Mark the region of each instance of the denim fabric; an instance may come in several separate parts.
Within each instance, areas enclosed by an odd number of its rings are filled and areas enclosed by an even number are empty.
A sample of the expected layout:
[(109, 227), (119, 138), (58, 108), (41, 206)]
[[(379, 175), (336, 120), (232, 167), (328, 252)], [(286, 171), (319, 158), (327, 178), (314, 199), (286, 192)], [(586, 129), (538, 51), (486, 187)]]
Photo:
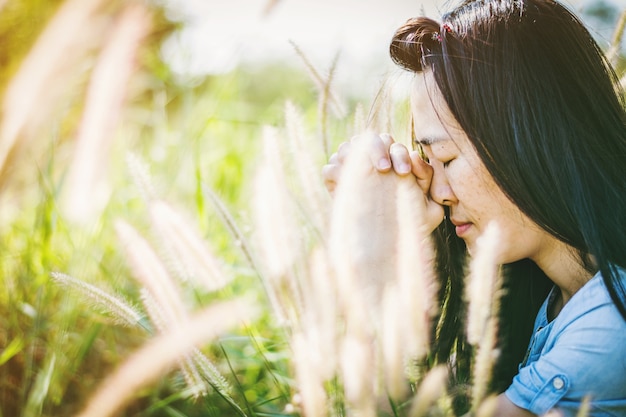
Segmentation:
[[(555, 319), (549, 323), (547, 314), (549, 303), (558, 288), (554, 288), (540, 309), (535, 322), (534, 332), (524, 361), (519, 368), (519, 372), (505, 394), (513, 403), (538, 415), (542, 415), (555, 408), (565, 417), (576, 416), (584, 397), (589, 397), (591, 406), (589, 417), (610, 416), (626, 416), (626, 323), (612, 301), (599, 272), (569, 300)], [(626, 279), (625, 271), (620, 269), (621, 278)]]

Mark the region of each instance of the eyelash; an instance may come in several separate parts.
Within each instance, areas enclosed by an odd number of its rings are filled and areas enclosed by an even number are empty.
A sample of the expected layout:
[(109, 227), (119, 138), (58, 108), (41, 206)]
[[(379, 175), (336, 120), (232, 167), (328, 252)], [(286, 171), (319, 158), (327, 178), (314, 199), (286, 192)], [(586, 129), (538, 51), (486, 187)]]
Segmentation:
[(448, 167), (453, 160), (448, 160), (450, 161), (443, 162), (443, 167), (446, 168)]

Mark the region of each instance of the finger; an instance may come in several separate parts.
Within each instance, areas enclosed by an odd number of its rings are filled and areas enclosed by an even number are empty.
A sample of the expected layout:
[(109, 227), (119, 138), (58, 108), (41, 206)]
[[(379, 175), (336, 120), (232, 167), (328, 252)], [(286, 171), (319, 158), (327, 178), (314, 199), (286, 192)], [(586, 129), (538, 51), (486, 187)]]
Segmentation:
[(338, 160), (339, 163), (343, 163), (350, 152), (351, 144), (350, 142), (344, 142), (339, 145), (337, 152)]
[(445, 212), (444, 211), (444, 207), (440, 205), (431, 199), (427, 199), (426, 205), (426, 222), (428, 226), (431, 231), (435, 229), (443, 221)]
[(424, 193), (428, 195), (433, 175), (433, 168), (427, 163), (422, 159), (418, 151), (412, 151), (408, 154), (411, 162), (412, 172), (415, 176), (418, 184)]
[(341, 172), (341, 165), (327, 164), (322, 167), (322, 177), (325, 182), (330, 182), (337, 183)]
[(337, 153), (333, 153), (329, 159), (328, 164), (329, 165), (336, 165), (340, 164), (338, 153), (336, 152)]
[(406, 175), (412, 172), (412, 162), (410, 158), (408, 149), (403, 145), (399, 143), (393, 143), (390, 148), (390, 156), (393, 168), (396, 173), (400, 175)]
[(327, 164), (322, 167), (322, 178), (325, 186), (328, 191), (332, 194), (336, 188), (340, 173), (341, 169), (340, 165), (331, 164)]
[(372, 164), (379, 172), (387, 172), (392, 168), (391, 159), (387, 147), (380, 136), (372, 133), (364, 134), (364, 140), (369, 157)]
[(383, 143), (387, 149), (390, 149), (391, 145), (395, 142), (393, 138), (390, 134), (386, 133), (382, 133), (380, 136), (380, 137), (383, 142)]

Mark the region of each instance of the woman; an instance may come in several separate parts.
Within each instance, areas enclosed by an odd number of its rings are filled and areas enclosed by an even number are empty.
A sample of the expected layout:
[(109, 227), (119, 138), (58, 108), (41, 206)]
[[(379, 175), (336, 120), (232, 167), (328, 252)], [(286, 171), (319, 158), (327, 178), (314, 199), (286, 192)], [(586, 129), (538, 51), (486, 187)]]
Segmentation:
[[(421, 151), (409, 151), (385, 134), (369, 142), (369, 153), (379, 175), (415, 176), (415, 184), (426, 196), (428, 219), (436, 237), (443, 303), (449, 311), (441, 316), (433, 353), (442, 362), (455, 352), (457, 367), (469, 353), (462, 335), (462, 268), (466, 245), (470, 255), (478, 237), (491, 222), (500, 229), (498, 261), (504, 265), (507, 289), (500, 316), (499, 340), (502, 351), (494, 376), (492, 391), (499, 393), (495, 416), (538, 416), (552, 410), (574, 417), (586, 397), (590, 400), (590, 416), (626, 416), (626, 145), (626, 116), (617, 78), (594, 40), (579, 20), (563, 6), (551, 0), (479, 0), (465, 2), (443, 18), (441, 23), (423, 17), (410, 20), (395, 33), (390, 48), (393, 61), (416, 74), (411, 100), (415, 140)], [(329, 190), (334, 188), (350, 144), (344, 144), (324, 168), (323, 175)], [(462, 378), (468, 370), (457, 369), (456, 376)]]

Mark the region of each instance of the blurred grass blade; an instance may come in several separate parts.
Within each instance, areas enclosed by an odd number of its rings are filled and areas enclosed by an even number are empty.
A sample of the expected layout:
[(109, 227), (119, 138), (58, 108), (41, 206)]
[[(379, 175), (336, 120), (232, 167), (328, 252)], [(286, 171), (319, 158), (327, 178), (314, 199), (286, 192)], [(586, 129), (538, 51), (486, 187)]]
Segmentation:
[(209, 341), (242, 321), (251, 320), (254, 316), (254, 309), (248, 301), (236, 300), (208, 307), (196, 314), (188, 320), (180, 323), (177, 327), (153, 340), (132, 355), (114, 372), (105, 379), (79, 416), (84, 417), (98, 417), (113, 416), (127, 404), (137, 390), (149, 384), (162, 375), (184, 356), (192, 352), (195, 346)]
[(104, 0), (68, 0), (61, 7), (41, 34), (16, 73), (9, 82), (2, 103), (2, 123), (0, 129), (0, 173), (4, 170), (5, 164), (19, 137), (29, 132), (24, 131), (32, 128), (48, 115), (54, 106), (54, 99), (70, 84), (69, 80), (81, 66), (75, 63), (98, 41), (93, 36), (100, 26), (94, 24), (93, 18), (97, 9), (108, 2)]
[(39, 373), (30, 391), (26, 406), (22, 414), (22, 417), (38, 417), (42, 415), (43, 404), (48, 394), (48, 392), (55, 368), (56, 360), (56, 354), (52, 353), (46, 365)]
[(616, 67), (618, 59), (620, 55), (621, 46), (626, 26), (626, 8), (620, 15), (615, 28), (614, 31), (609, 49), (607, 52), (607, 58), (612, 65)]
[(108, 188), (103, 175), (107, 171), (109, 152), (128, 87), (135, 65), (135, 57), (142, 40), (150, 29), (150, 16), (146, 7), (140, 3), (131, 2), (125, 8), (118, 19), (108, 42), (102, 50), (92, 74), (87, 93), (85, 107), (78, 132), (76, 150), (67, 175), (63, 208), (69, 218), (79, 222), (87, 222), (108, 202)]
[(76, 291), (88, 300), (98, 308), (109, 314), (115, 319), (117, 323), (131, 327), (141, 325), (143, 316), (138, 309), (118, 296), (114, 296), (93, 285), (65, 274), (56, 272), (51, 273), (54, 282), (60, 285)]
[(165, 326), (175, 325), (187, 315), (178, 289), (160, 260), (147, 241), (131, 226), (122, 220), (118, 220), (115, 225), (116, 231), (123, 246), (134, 277), (148, 290), (163, 313), (163, 318)]
[(149, 209), (152, 223), (158, 232), (163, 243), (167, 245), (167, 249), (172, 252), (172, 256), (176, 258), (181, 267), (184, 279), (191, 279), (209, 291), (217, 291), (229, 283), (231, 279), (227, 276), (220, 261), (209, 248), (207, 244), (196, 232), (197, 227), (192, 225), (170, 205), (162, 201), (157, 200), (152, 202)]
[(9, 360), (20, 352), (21, 352), (24, 347), (24, 341), (21, 337), (16, 337), (5, 347), (0, 355), (0, 367), (4, 364)]

